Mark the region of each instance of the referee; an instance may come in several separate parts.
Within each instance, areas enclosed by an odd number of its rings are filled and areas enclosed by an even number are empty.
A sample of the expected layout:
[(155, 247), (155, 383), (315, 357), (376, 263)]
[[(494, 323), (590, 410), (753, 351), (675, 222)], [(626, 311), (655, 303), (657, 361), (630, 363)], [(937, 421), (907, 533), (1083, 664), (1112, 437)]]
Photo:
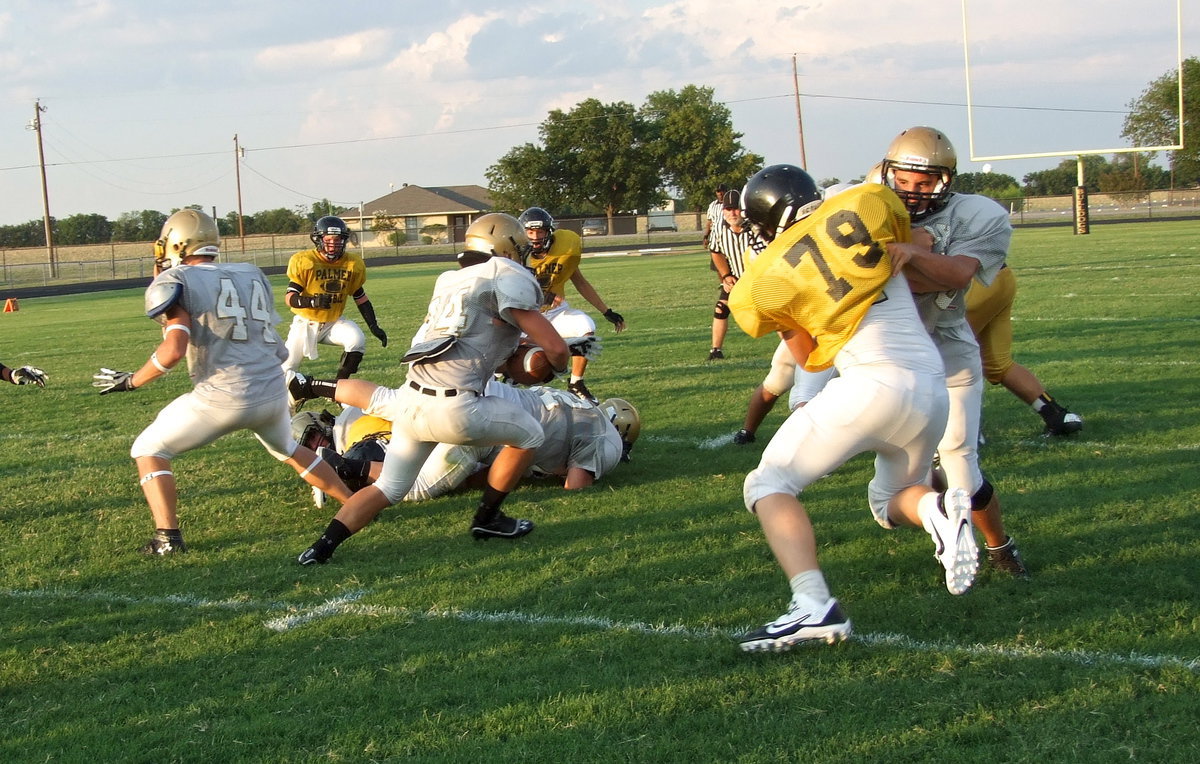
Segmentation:
[(747, 259), (751, 259), (767, 244), (753, 235), (741, 212), (741, 199), (739, 190), (728, 190), (723, 194), (722, 207), (722, 219), (713, 226), (708, 242), (712, 262), (720, 281), (720, 286), (713, 316), (712, 333), (712, 343), (708, 361), (725, 359), (722, 348), (726, 334), (730, 312), (727, 301), (731, 290), (744, 271)]

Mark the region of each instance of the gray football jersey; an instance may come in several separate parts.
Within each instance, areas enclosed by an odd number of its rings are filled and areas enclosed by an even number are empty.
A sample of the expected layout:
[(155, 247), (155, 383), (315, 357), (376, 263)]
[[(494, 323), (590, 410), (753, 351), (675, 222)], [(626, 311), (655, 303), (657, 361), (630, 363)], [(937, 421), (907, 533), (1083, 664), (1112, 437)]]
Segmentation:
[(541, 303), (541, 289), (531, 272), (514, 262), (500, 257), (494, 257), (482, 263), (442, 273), (437, 279), (425, 320), (412, 339), (413, 346), (447, 336), (456, 338), (455, 344), (443, 353), (411, 365), (406, 379), (427, 387), (472, 390), (481, 393), (498, 366), (515, 351), (521, 332), (511, 314), (512, 309), (538, 310)]
[(187, 357), (188, 370), (198, 396), (214, 405), (226, 408), (250, 408), (285, 395), (284, 379), (281, 364), (287, 357), (286, 348), (275, 328), (280, 319), (275, 307), (271, 287), (262, 271), (251, 263), (215, 263), (169, 268), (154, 279), (146, 293), (147, 309), (154, 308), (150, 303), (160, 301), (165, 290), (181, 287), (178, 303), (191, 317), (191, 331)]
[(539, 421), (545, 434), (544, 444), (536, 449), (531, 471), (536, 475), (564, 475), (569, 468), (579, 468), (590, 471), (597, 480), (619, 463), (623, 450), (620, 434), (599, 408), (561, 389), (541, 386), (527, 388), (517, 388), (493, 381), (488, 383), (486, 390), (488, 396), (501, 397), (518, 404)]
[[(975, 194), (954, 194), (943, 208), (916, 223), (930, 232), (934, 240), (933, 251), (948, 255), (964, 255), (977, 259), (981, 264), (975, 276), (985, 286), (990, 285), (1006, 260), (1012, 236), (1012, 227), (1006, 210), (991, 198)], [(917, 295), (918, 309), (927, 328), (944, 327), (965, 323), (965, 304), (967, 289)]]

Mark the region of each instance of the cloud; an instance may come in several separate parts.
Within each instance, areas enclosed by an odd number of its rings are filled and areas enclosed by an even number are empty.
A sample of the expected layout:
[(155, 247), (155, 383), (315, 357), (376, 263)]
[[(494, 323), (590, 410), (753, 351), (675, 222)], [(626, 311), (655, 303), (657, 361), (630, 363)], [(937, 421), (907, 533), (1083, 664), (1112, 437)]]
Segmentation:
[(388, 29), (371, 29), (333, 38), (274, 46), (263, 49), (254, 56), (254, 63), (264, 70), (280, 72), (316, 69), (327, 70), (331, 68), (348, 69), (380, 61), (386, 57), (392, 34)]
[(406, 79), (418, 83), (425, 83), (448, 78), (466, 71), (468, 54), (473, 40), (486, 26), (500, 16), (496, 13), (480, 15), (469, 14), (458, 19), (447, 26), (445, 30), (432, 33), (425, 39), (412, 45), (391, 59), (386, 68), (390, 72), (403, 74)]

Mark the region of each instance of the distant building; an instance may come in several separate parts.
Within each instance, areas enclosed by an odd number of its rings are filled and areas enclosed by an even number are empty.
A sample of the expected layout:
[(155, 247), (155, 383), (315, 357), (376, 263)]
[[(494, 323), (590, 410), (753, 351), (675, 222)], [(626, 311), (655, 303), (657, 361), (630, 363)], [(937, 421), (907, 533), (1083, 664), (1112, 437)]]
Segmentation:
[(478, 217), (492, 210), (494, 202), (489, 189), (476, 185), (428, 187), (406, 184), (400, 188), (384, 196), (338, 212), (351, 228), (360, 231), (361, 246), (385, 246), (390, 244), (389, 235), (392, 230), (402, 232), (406, 243), (436, 243), (461, 242), (468, 226)]

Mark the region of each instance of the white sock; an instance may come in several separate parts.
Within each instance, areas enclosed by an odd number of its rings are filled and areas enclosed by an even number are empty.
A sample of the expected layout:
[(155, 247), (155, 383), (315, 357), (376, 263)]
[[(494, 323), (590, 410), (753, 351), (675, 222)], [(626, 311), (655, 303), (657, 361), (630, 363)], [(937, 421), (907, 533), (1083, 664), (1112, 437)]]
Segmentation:
[(569, 381), (572, 385), (573, 384), (582, 380), (584, 377), (571, 374)]
[(790, 579), (789, 584), (794, 596), (803, 595), (810, 598), (820, 605), (831, 599), (831, 594), (823, 575), (819, 569), (800, 572)]

